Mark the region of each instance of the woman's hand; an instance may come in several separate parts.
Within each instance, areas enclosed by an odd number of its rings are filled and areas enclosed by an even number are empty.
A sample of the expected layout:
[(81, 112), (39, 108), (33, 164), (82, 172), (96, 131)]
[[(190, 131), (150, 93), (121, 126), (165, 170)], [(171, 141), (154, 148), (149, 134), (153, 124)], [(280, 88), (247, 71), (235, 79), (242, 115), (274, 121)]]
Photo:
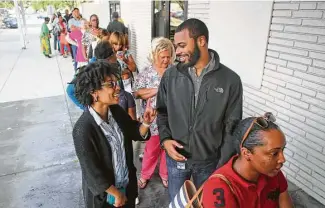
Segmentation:
[(153, 122), (157, 115), (156, 109), (155, 111), (150, 105), (147, 105), (146, 109), (143, 116), (143, 123), (148, 124), (146, 125), (150, 125)]
[(106, 191), (106, 193), (110, 194), (110, 195), (114, 196), (115, 200), (114, 207), (120, 207), (125, 205), (127, 200), (126, 195), (125, 197), (124, 193), (120, 192), (115, 186), (111, 185)]
[(125, 57), (124, 59), (124, 52), (122, 51), (117, 51), (116, 55), (117, 59), (122, 60), (120, 61), (124, 61)]
[(127, 201), (127, 197), (121, 192), (118, 192), (115, 197), (115, 201), (114, 206), (117, 207), (121, 207), (125, 205)]

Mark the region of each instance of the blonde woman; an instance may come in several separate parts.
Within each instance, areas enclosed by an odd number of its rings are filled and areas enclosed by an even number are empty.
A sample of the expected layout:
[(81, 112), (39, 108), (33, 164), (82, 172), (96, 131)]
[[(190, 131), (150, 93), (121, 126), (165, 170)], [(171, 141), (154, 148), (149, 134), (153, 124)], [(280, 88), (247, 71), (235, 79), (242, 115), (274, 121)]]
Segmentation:
[[(171, 41), (166, 38), (161, 37), (153, 39), (151, 46), (151, 50), (149, 54), (149, 60), (151, 65), (146, 68), (136, 77), (134, 85), (134, 94), (136, 98), (142, 98), (142, 110), (141, 114), (143, 114), (147, 106), (148, 105), (155, 109), (156, 105), (156, 96), (160, 82), (161, 78), (168, 67), (174, 62), (175, 58), (175, 52), (174, 47)], [(160, 165), (159, 174), (162, 180), (163, 186), (167, 188), (168, 186), (168, 176), (166, 164), (166, 157), (165, 152), (160, 146), (160, 141), (157, 124), (155, 120), (150, 127), (152, 137), (150, 139), (146, 144), (142, 165), (141, 175), (138, 181), (139, 188), (145, 188), (148, 182), (151, 178), (153, 174), (159, 158), (160, 156)]]
[(123, 79), (123, 83), (121, 83), (122, 88), (131, 93), (132, 93), (131, 87), (132, 85), (132, 77), (130, 76), (129, 75), (136, 71), (136, 65), (134, 60), (132, 56), (127, 47), (128, 41), (125, 39), (127, 38), (123, 33), (117, 32), (113, 32), (110, 36), (109, 42), (111, 45), (113, 49), (116, 59), (116, 61), (119, 63), (121, 70), (120, 72), (122, 77), (127, 79)]

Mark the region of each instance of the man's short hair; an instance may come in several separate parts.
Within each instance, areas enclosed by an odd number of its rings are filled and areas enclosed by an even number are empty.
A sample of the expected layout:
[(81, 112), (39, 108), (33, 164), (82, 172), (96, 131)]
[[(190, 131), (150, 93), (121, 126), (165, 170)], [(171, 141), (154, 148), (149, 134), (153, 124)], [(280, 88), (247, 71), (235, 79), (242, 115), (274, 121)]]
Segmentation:
[(115, 19), (119, 18), (119, 16), (118, 12), (113, 12), (112, 17)]
[(78, 8), (75, 8), (71, 11), (74, 12), (76, 10), (80, 11), (79, 10)]
[(180, 32), (186, 29), (189, 31), (189, 35), (190, 37), (195, 39), (195, 41), (198, 37), (203, 36), (205, 37), (207, 42), (209, 42), (209, 32), (207, 27), (205, 23), (202, 21), (198, 19), (194, 18), (191, 18), (186, 20), (177, 27), (175, 33)]

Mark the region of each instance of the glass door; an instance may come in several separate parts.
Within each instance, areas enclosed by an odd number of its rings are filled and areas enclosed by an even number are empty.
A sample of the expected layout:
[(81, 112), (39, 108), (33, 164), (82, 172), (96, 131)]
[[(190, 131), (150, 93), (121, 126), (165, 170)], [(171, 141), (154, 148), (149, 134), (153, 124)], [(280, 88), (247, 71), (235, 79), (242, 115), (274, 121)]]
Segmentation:
[(188, 2), (186, 1), (180, 1), (173, 0), (169, 1), (153, 1), (152, 4), (152, 38), (162, 36), (170, 39), (173, 40), (176, 28), (186, 19), (187, 19), (187, 8)]
[(112, 16), (113, 12), (118, 12), (119, 15), (121, 15), (120, 12), (120, 2), (118, 1), (109, 1), (110, 11), (110, 21), (112, 21)]

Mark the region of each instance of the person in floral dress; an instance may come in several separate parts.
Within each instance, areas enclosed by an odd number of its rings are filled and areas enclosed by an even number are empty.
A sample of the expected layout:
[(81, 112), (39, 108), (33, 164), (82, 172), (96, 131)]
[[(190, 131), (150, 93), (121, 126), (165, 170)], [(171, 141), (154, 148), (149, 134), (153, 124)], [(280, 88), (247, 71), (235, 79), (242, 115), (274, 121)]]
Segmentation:
[[(149, 54), (149, 60), (151, 65), (147, 67), (139, 73), (135, 80), (133, 88), (134, 93), (134, 97), (142, 99), (141, 106), (141, 114), (143, 114), (147, 106), (156, 109), (156, 96), (160, 82), (161, 78), (168, 67), (174, 62), (175, 58), (175, 51), (172, 42), (166, 38), (161, 37), (153, 39), (151, 50)], [(150, 128), (151, 136), (150, 140), (146, 142), (142, 164), (141, 176), (138, 181), (139, 188), (145, 188), (148, 182), (151, 178), (158, 163), (159, 158), (160, 156), (160, 163), (159, 174), (163, 183), (164, 187), (168, 188), (168, 176), (166, 164), (166, 157), (165, 152), (160, 146), (160, 140), (159, 136), (158, 127), (155, 120), (152, 124)]]

